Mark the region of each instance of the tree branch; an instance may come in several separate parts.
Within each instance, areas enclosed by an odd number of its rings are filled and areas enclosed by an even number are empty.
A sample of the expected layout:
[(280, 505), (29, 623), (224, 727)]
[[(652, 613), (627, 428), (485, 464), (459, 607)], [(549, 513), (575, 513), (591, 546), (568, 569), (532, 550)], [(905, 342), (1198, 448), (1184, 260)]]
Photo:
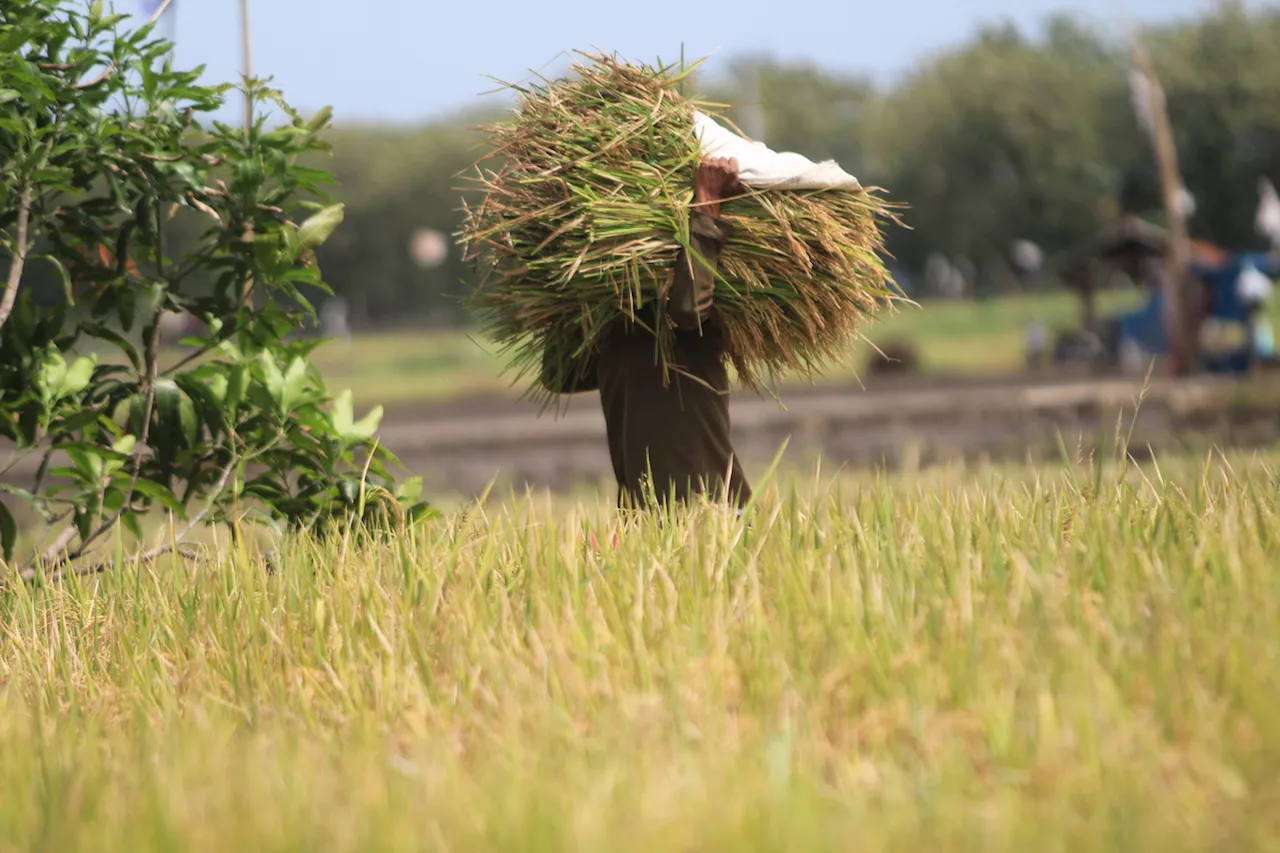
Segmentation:
[[(88, 81), (75, 84), (74, 88), (80, 90), (92, 88), (104, 82), (113, 75), (116, 71), (115, 65), (108, 65), (102, 73), (97, 77)], [(148, 24), (154, 24), (159, 18), (166, 11), (174, 0), (163, 0), (163, 1), (149, 19)]]
[(206, 345), (189, 354), (173, 365), (161, 372), (161, 376), (169, 376), (177, 372), (192, 362), (214, 350), (217, 347), (210, 345)]
[(0, 327), (3, 327), (13, 310), (28, 250), (28, 235), (31, 201), (31, 188), (24, 186), (20, 197), (17, 222), (16, 244), (8, 275), (7, 283), (3, 295), (0, 299)]
[(173, 545), (155, 549), (144, 553), (142, 559), (151, 559), (182, 543), (187, 536), (208, 517), (216, 505), (221, 493), (226, 487), (234, 470), (240, 461), (239, 457), (233, 456), (224, 469), (221, 475), (202, 510), (194, 516), (182, 530), (175, 536)]
[(148, 23), (154, 23), (161, 17), (174, 0), (163, 0), (163, 1), (152, 15)]
[[(187, 524), (175, 535), (170, 543), (150, 549), (136, 556), (137, 561), (147, 562), (171, 552), (183, 553), (183, 540), (207, 519), (216, 506), (221, 494), (227, 486), (233, 472), (242, 459), (234, 455), (223, 470), (202, 510), (189, 520)], [(109, 567), (110, 563), (99, 563), (72, 569), (61, 568), (82, 556), (91, 540), (87, 540), (76, 552), (65, 556), (53, 564), (57, 569), (48, 576), (48, 580), (55, 582), (70, 576), (82, 576), (99, 573)], [(76, 531), (75, 526), (69, 526), (41, 556), (41, 565), (28, 564), (19, 574), (22, 581), (29, 582), (41, 575), (40, 566), (50, 563), (59, 556)], [(0, 581), (0, 590), (4, 585)]]
[[(151, 320), (151, 334), (147, 342), (145, 374), (140, 383), (146, 394), (142, 431), (132, 452), (131, 479), (120, 508), (110, 517), (84, 538), (75, 551), (67, 555), (63, 562), (70, 562), (82, 556), (93, 542), (112, 529), (132, 506), (136, 484), (140, 475), (144, 452), (150, 437), (150, 430), (154, 409), (160, 339), (160, 320), (164, 312), (163, 300), (154, 308)], [(164, 228), (158, 202), (155, 206), (156, 227), (160, 246), (156, 263), (157, 277), (164, 279), (164, 268), (163, 245)]]
[[(76, 527), (72, 524), (62, 530), (56, 539), (43, 552), (30, 558), (24, 568), (23, 573), (32, 572), (40, 565), (54, 561), (65, 549), (76, 533)], [(53, 527), (66, 520), (75, 510), (71, 508), (48, 520), (48, 524)], [(1, 583), (0, 588), (4, 588)]]
[[(38, 563), (42, 565), (52, 563), (65, 553), (65, 550), (78, 531), (75, 525), (71, 524), (66, 527), (46, 550), (41, 553)], [(29, 566), (23, 571), (24, 579), (29, 572), (33, 578), (38, 567)], [(58, 562), (66, 562), (61, 560)]]
[[(71, 577), (84, 577), (102, 573), (112, 566), (112, 562), (100, 562), (78, 567), (63, 569), (55, 572), (46, 579), (50, 582), (57, 583)], [(140, 555), (136, 559), (140, 562), (148, 562), (168, 553), (176, 553), (185, 558), (190, 559), (196, 557), (198, 552), (192, 547), (179, 544), (171, 544), (151, 550)], [(19, 576), (23, 582), (29, 583), (39, 575), (32, 569), (25, 569)]]
[(115, 73), (116, 69), (114, 65), (109, 65), (99, 76), (90, 80), (77, 83), (72, 87), (78, 90), (83, 90), (93, 88), (103, 83)]

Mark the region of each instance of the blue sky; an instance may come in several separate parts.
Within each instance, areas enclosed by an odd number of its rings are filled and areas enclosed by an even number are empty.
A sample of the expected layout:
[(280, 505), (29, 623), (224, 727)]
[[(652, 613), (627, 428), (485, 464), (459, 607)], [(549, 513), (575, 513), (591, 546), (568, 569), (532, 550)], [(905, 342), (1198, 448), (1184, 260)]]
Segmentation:
[[(595, 45), (633, 59), (678, 58), (682, 47), (689, 58), (712, 54), (710, 70), (735, 55), (764, 52), (781, 59), (807, 60), (889, 81), (925, 56), (961, 42), (982, 24), (1010, 19), (1030, 28), (1053, 12), (1072, 12), (1119, 34), (1134, 21), (1159, 21), (1188, 16), (1213, 8), (1214, 0), (1047, 0), (741, 0), (735, 4), (681, 0), (484, 0), (346, 0), (250, 0), (255, 74), (273, 76), (289, 101), (306, 112), (330, 103), (339, 122), (368, 121), (416, 122), (479, 103), (478, 95), (494, 87), (485, 74), (508, 80), (524, 78), (532, 67), (556, 72), (565, 66), (564, 51)], [(171, 13), (180, 65), (206, 64), (212, 81), (235, 80), (240, 63), (238, 0), (174, 0)], [(118, 10), (141, 14), (142, 0), (115, 0)]]

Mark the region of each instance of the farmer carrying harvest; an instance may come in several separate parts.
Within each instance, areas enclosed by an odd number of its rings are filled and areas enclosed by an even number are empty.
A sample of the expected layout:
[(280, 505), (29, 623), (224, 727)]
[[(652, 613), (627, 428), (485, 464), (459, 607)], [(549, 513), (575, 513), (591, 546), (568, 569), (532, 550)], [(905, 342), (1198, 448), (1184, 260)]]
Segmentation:
[(653, 334), (622, 317), (615, 319), (584, 367), (570, 371), (557, 370), (550, 349), (544, 356), (542, 383), (553, 394), (569, 394), (599, 389), (604, 414), (611, 462), (618, 485), (620, 506), (643, 507), (651, 493), (661, 504), (672, 497), (685, 502), (692, 494), (706, 494), (744, 506), (751, 491), (731, 445), (728, 401), (729, 379), (713, 300), (717, 255), (732, 233), (732, 225), (720, 218), (721, 200), (740, 192), (736, 159), (716, 158), (702, 162), (695, 175), (690, 228), (691, 252), (680, 250), (663, 304), (666, 321), (675, 329), (667, 375), (656, 356), (657, 342)]

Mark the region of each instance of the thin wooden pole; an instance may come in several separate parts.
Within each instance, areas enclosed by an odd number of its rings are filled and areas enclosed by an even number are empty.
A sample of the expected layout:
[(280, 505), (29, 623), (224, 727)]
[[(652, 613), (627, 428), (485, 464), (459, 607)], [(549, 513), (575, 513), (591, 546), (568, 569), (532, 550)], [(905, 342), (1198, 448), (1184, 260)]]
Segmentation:
[(1196, 363), (1196, 316), (1191, 297), (1190, 248), (1182, 206), (1183, 185), (1178, 165), (1176, 147), (1166, 107), (1165, 95), (1145, 48), (1138, 37), (1133, 41), (1133, 58), (1138, 69), (1146, 79), (1152, 121), (1153, 141), (1169, 232), (1169, 280), (1172, 291), (1165, 294), (1167, 328), (1169, 335), (1173, 374), (1186, 377)]
[[(251, 34), (248, 0), (240, 0), (242, 62), (242, 72), (245, 89), (244, 94), (244, 135), (248, 142), (253, 124), (253, 104), (252, 87), (250, 81), (252, 77), (252, 63)], [(253, 278), (245, 280), (242, 290), (241, 305), (248, 305), (251, 298), (254, 285)], [(250, 225), (246, 225), (244, 238), (247, 242), (253, 240), (253, 230)]]
[(251, 33), (248, 0), (240, 0), (242, 56), (242, 73), (246, 84), (244, 110), (244, 128), (247, 135), (253, 123), (253, 98), (248, 82), (252, 75), (252, 58)]

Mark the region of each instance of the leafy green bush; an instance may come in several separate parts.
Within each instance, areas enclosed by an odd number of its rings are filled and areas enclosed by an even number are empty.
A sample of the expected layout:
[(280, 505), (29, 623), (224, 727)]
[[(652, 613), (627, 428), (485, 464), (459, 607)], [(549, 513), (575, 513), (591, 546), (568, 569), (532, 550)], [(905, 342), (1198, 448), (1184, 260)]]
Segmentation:
[[(333, 400), (306, 356), (318, 342), (288, 339), (312, 311), (302, 292), (324, 287), (313, 251), (340, 225), (344, 211), (323, 193), (329, 173), (297, 162), (300, 156), (327, 148), (318, 135), (328, 125), (328, 110), (305, 120), (260, 81), (245, 81), (245, 96), (275, 103), (290, 119), (286, 126), (268, 130), (261, 118), (247, 129), (209, 120), (233, 88), (201, 85), (197, 71), (174, 70), (168, 42), (152, 37), (152, 25), (129, 30), (124, 17), (53, 0), (7, 0), (0, 22), (0, 247), (10, 265), (0, 305), (0, 433), (13, 447), (0, 475), (32, 457), (40, 460), (31, 489), (0, 483), (0, 489), (29, 503), (50, 526), (52, 541), (26, 558), (26, 571), (76, 560), (119, 524), (139, 535), (144, 515), (158, 509), (183, 519), (177, 541), (202, 524), (265, 521), (280, 527), (416, 517), (425, 511), (411, 482), (398, 487), (387, 469), (395, 460), (374, 438), (381, 410), (356, 421), (349, 392)], [(208, 332), (183, 342), (195, 349), (165, 364), (160, 332), (166, 312), (185, 312), (203, 320)], [(58, 272), (66, 298), (52, 308), (38, 306), (22, 279), (41, 263)], [(203, 218), (202, 234), (176, 258), (165, 255), (175, 215), (184, 210)], [(17, 527), (10, 510), (0, 505), (0, 538), (6, 563), (13, 562)]]

